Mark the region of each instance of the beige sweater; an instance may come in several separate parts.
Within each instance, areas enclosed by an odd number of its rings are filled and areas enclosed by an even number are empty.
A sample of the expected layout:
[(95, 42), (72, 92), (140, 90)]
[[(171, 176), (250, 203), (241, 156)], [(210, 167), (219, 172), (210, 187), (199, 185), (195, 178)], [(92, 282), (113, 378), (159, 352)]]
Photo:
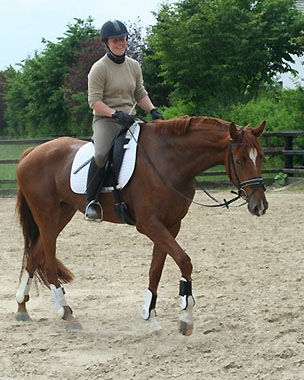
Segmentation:
[[(94, 103), (96, 103), (99, 99), (111, 108), (129, 113), (129, 112), (134, 104), (147, 95), (147, 91), (144, 89), (141, 67), (137, 61), (126, 56), (125, 61), (121, 64), (116, 64), (106, 55), (94, 63), (88, 75), (88, 101), (91, 108), (93, 108)], [(131, 114), (135, 115), (135, 111)]]

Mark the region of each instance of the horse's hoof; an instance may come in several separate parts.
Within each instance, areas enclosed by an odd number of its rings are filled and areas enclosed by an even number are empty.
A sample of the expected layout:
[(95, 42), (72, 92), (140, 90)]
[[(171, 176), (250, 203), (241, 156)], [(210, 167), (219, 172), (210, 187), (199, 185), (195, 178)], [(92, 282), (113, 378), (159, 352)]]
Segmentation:
[(28, 313), (26, 312), (18, 312), (16, 315), (16, 320), (19, 322), (23, 322), (30, 321), (31, 319)]
[(186, 336), (190, 336), (192, 334), (193, 330), (193, 323), (188, 323), (182, 320), (180, 320), (180, 325), (179, 329), (180, 333)]
[(83, 330), (83, 329), (82, 325), (78, 322), (72, 322), (67, 325), (67, 329), (68, 331), (72, 331)]

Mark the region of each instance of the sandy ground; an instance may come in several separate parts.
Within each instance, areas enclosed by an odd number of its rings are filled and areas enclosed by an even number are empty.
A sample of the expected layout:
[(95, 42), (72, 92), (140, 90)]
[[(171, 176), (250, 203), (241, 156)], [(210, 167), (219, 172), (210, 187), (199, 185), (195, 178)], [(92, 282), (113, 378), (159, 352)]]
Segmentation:
[[(57, 316), (48, 290), (39, 286), (39, 293), (33, 285), (29, 309), (32, 321), (24, 323), (15, 321), (16, 302), (15, 298), (22, 255), (23, 240), (14, 214), (15, 198), (0, 199), (1, 274), (0, 283), (0, 379), (186, 379), (221, 380), (240, 379), (295, 380), (304, 379), (304, 283), (303, 279), (304, 263), (303, 247), (304, 243), (304, 192), (268, 192), (269, 212), (261, 218), (252, 217), (245, 207), (230, 209), (208, 209), (192, 205), (177, 239), (190, 255), (194, 264), (193, 285), (196, 300), (194, 333), (188, 338), (178, 333), (178, 290), (180, 274), (172, 259), (167, 260), (158, 295), (158, 320), (162, 326), (161, 334), (152, 333), (150, 324), (142, 320), (140, 314), (145, 292), (151, 253), (151, 243), (146, 237), (139, 235), (133, 227), (106, 223), (98, 225), (84, 222), (81, 214), (77, 214), (58, 239), (58, 256), (76, 275), (75, 281), (65, 287), (67, 300), (85, 329), (77, 332), (66, 331), (64, 322)], [(207, 202), (205, 194), (198, 192), (195, 199)]]

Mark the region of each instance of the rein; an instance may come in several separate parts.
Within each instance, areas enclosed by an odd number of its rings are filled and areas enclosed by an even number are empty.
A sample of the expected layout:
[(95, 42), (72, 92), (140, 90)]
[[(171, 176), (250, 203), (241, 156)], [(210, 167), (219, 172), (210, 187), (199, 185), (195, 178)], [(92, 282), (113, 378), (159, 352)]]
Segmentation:
[(242, 187), (245, 186), (249, 186), (259, 184), (264, 184), (262, 177), (250, 179), (244, 182), (240, 182), (237, 174), (233, 158), (232, 149), (232, 144), (230, 141), (228, 148), (228, 167), (230, 179), (231, 170), (230, 167), (232, 166), (234, 173), (236, 179), (237, 177), (238, 192), (232, 191), (230, 192), (238, 195), (230, 200), (223, 199), (223, 203), (219, 201), (215, 198), (194, 179), (194, 183), (208, 196), (218, 204), (210, 205), (201, 203), (189, 198), (182, 193), (178, 190), (164, 178), (145, 151), (138, 141), (135, 137), (132, 131), (129, 129), (130, 134), (137, 145), (147, 163), (149, 163), (153, 169), (166, 186), (172, 189), (177, 195), (191, 203), (204, 207), (212, 208), (219, 207), (225, 207), (229, 210), (229, 205), (234, 202), (241, 198), (247, 201), (238, 206), (233, 207), (240, 207), (244, 205), (248, 202), (246, 199), (247, 195), (245, 191)]

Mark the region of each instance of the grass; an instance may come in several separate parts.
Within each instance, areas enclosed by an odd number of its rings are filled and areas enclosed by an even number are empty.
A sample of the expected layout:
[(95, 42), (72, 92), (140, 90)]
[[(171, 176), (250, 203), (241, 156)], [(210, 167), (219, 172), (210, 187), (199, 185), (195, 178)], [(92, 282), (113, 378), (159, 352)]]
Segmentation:
[[(0, 147), (0, 160), (13, 159), (18, 159), (22, 152), (23, 152), (29, 147), (33, 145), (34, 144), (23, 144), (17, 145), (5, 144), (1, 144)], [(16, 179), (16, 164), (1, 164), (0, 167), (0, 179), (5, 180), (12, 180)], [(5, 189), (9, 189), (15, 186), (13, 185), (15, 184), (0, 184), (0, 188)]]

